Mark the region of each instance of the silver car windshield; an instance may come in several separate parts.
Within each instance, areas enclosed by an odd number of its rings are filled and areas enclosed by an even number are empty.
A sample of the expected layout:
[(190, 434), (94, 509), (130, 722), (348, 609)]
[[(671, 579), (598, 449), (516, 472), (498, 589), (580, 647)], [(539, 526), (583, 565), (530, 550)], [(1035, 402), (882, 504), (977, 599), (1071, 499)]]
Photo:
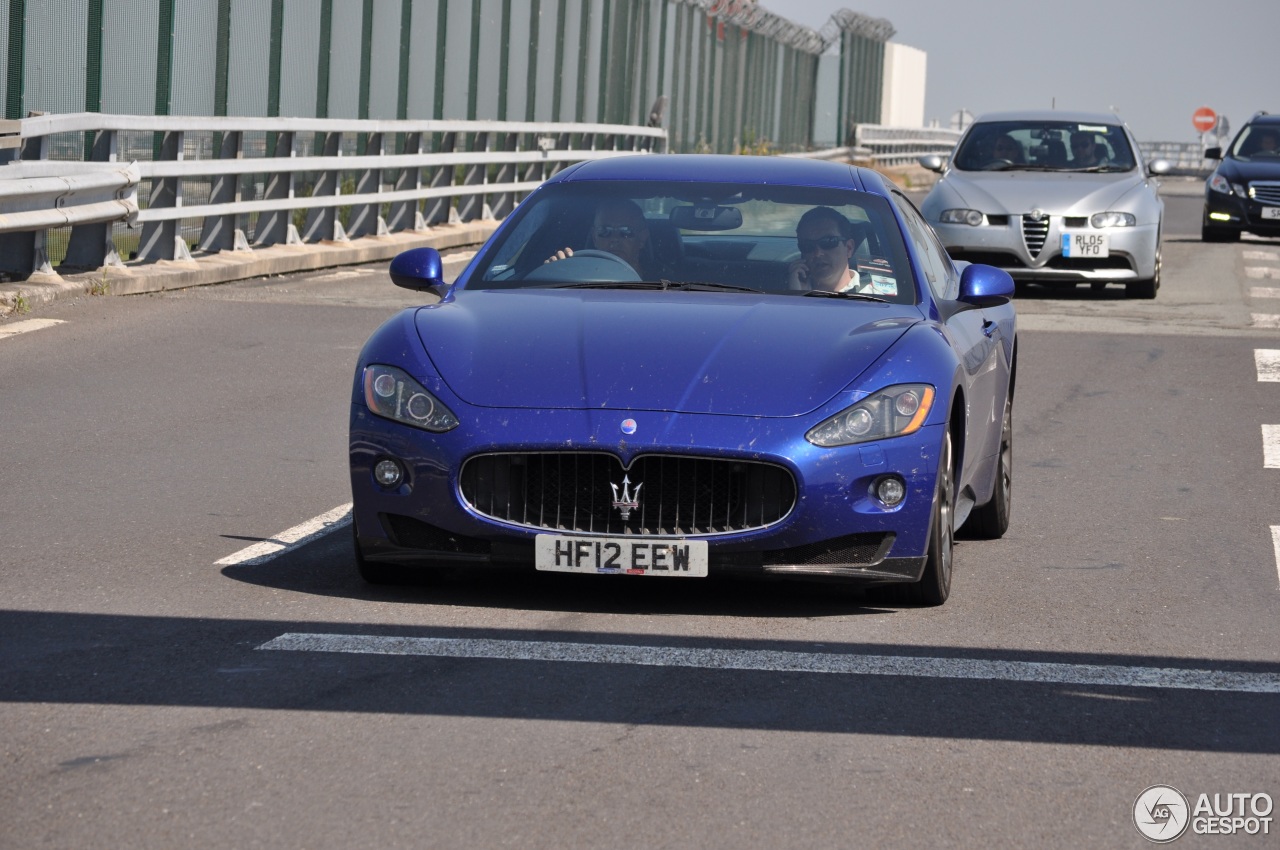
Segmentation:
[(975, 125), (962, 139), (953, 156), (952, 165), (961, 171), (994, 171), (1017, 170), (1052, 171), (1128, 171), (1136, 168), (1137, 160), (1121, 125), (1038, 120), (986, 122)]

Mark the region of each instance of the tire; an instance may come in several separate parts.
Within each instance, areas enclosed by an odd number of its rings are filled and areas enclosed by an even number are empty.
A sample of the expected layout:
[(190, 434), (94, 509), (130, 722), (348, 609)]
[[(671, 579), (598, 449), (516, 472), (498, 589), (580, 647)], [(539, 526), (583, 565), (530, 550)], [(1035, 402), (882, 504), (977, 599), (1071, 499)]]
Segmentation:
[(358, 573), (366, 583), (377, 585), (393, 585), (406, 583), (406, 574), (403, 568), (397, 565), (372, 562), (365, 559), (360, 544), (354, 521), (352, 523), (354, 558)]
[(1154, 273), (1152, 279), (1131, 282), (1126, 284), (1126, 297), (1133, 299), (1154, 299), (1160, 286), (1162, 263), (1162, 250), (1160, 246), (1160, 239), (1158, 235), (1155, 257)]
[(1232, 229), (1216, 227), (1205, 224), (1202, 224), (1201, 240), (1204, 242), (1237, 242), (1240, 240), (1240, 231)]
[(1010, 522), (1012, 498), (1012, 398), (1006, 400), (1005, 409), (1002, 425), (997, 467), (997, 479), (991, 499), (984, 504), (973, 509), (963, 527), (966, 535), (979, 539), (999, 539), (1006, 533)]
[(950, 595), (954, 542), (954, 466), (951, 435), (948, 430), (944, 435), (939, 459), (937, 481), (932, 512), (925, 568), (921, 578), (917, 583), (901, 586), (906, 602), (934, 607), (943, 604)]

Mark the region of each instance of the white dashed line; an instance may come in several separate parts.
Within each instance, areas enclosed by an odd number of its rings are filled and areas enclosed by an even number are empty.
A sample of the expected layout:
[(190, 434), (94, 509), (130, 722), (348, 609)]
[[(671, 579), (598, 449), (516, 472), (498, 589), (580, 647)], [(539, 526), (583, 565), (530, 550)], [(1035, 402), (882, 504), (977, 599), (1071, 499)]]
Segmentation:
[(685, 668), (990, 680), (1075, 685), (1139, 687), (1280, 694), (1280, 673), (1251, 673), (1210, 670), (929, 657), (859, 655), (753, 650), (711, 649), (499, 640), (286, 633), (258, 647), (262, 650), (274, 650), (556, 662), (595, 663)]
[(1249, 250), (1245, 250), (1242, 257), (1246, 260), (1280, 261), (1280, 253), (1268, 251)]
[(1262, 267), (1246, 267), (1244, 270), (1247, 277), (1253, 279), (1262, 279), (1267, 278), (1280, 279), (1280, 268)]
[(0, 340), (9, 337), (66, 323), (62, 320), (50, 319), (30, 319), (6, 325), (0, 325)]
[(1255, 328), (1274, 329), (1280, 329), (1280, 315), (1264, 314), (1253, 313), (1251, 326)]
[(1280, 350), (1256, 349), (1254, 353), (1256, 366), (1257, 378), (1258, 382), (1280, 382)]
[(1272, 298), (1280, 298), (1280, 287), (1252, 287), (1250, 290), (1250, 297), (1259, 299)]
[(1268, 424), (1261, 425), (1262, 432), (1264, 453), (1264, 467), (1280, 469), (1280, 425)]
[(347, 503), (312, 519), (291, 528), (269, 539), (252, 545), (216, 562), (216, 565), (255, 565), (260, 564), (300, 547), (329, 532), (350, 524), (352, 504)]

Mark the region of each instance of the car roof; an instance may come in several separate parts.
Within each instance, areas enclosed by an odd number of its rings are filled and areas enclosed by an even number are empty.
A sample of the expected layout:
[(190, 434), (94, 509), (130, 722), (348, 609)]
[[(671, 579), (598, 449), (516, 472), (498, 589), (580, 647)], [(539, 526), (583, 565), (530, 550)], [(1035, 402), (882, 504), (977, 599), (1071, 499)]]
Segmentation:
[(1123, 119), (1113, 113), (1054, 110), (1020, 110), (989, 113), (983, 114), (976, 119), (975, 123), (1006, 121), (1057, 121), (1073, 123), (1105, 124), (1124, 125)]
[(1260, 112), (1250, 118), (1247, 124), (1280, 124), (1280, 114), (1271, 114), (1264, 112)]
[(843, 188), (887, 195), (886, 185), (877, 172), (843, 163), (797, 157), (684, 154), (644, 154), (588, 161), (561, 171), (547, 182), (568, 182), (588, 180), (667, 181), (762, 184)]

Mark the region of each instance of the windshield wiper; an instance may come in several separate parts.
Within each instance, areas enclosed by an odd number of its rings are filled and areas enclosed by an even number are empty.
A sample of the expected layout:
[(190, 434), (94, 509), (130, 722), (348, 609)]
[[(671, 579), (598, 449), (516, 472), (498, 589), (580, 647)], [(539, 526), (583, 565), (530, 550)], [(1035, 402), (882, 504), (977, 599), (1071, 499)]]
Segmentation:
[(726, 291), (760, 293), (763, 291), (757, 288), (744, 286), (705, 281), (676, 281), (662, 280), (663, 289), (674, 290), (697, 291)]
[(634, 289), (657, 290), (666, 289), (662, 282), (640, 281), (609, 281), (569, 282), (544, 283), (529, 288), (555, 288), (586, 289)]
[(802, 293), (802, 297), (812, 297), (835, 298), (858, 300), (866, 300), (884, 303), (891, 303), (889, 300), (878, 296), (862, 293), (848, 291), (840, 292), (835, 292), (827, 290), (809, 290)]

